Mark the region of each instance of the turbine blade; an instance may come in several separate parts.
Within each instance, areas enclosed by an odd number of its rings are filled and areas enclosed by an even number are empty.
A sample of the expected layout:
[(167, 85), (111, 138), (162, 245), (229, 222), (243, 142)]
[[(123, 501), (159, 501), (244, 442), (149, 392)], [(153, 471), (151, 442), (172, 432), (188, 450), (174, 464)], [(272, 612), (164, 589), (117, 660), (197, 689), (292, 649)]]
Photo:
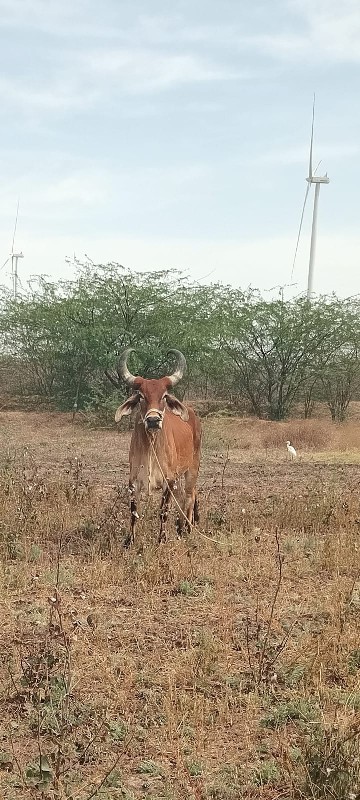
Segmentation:
[(11, 252), (13, 253), (14, 252), (14, 248), (15, 238), (17, 226), (19, 209), (19, 198), (18, 198), (16, 215), (14, 227), (13, 235)]
[(1, 271), (6, 265), (9, 262), (10, 258), (9, 256), (0, 268)]
[(292, 268), (290, 280), (292, 280), (294, 271), (297, 254), (299, 245), (302, 228), (305, 210), (307, 200), (309, 192), (311, 187), (311, 183), (308, 183), (305, 194), (301, 215), (297, 239)]
[(313, 176), (312, 160), (313, 152), (313, 142), (314, 126), (315, 104), (315, 93), (314, 95), (313, 102), (312, 117), (311, 138), (310, 145), (309, 166), (309, 176), (310, 180)]

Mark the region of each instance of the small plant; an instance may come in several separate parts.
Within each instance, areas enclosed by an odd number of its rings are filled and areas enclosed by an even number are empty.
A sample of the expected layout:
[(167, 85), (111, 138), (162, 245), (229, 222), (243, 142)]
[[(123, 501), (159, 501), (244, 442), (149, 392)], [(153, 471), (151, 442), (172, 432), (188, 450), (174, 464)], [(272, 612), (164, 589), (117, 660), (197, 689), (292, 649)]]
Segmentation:
[(189, 581), (185, 579), (185, 580), (180, 581), (178, 590), (179, 594), (181, 594), (185, 596), (192, 596), (196, 594), (196, 590), (194, 585)]
[(186, 597), (200, 596), (201, 595), (205, 598), (211, 597), (213, 589), (213, 580), (210, 578), (204, 577), (200, 577), (192, 580), (184, 579), (180, 581), (178, 587), (174, 590), (173, 594), (180, 594)]
[(282, 584), (283, 576), (283, 565), (284, 557), (280, 551), (280, 545), (278, 529), (275, 529), (276, 553), (277, 579), (272, 599), (270, 603), (270, 609), (267, 621), (262, 624), (258, 618), (258, 606), (256, 610), (255, 619), (252, 623), (247, 617), (245, 629), (247, 651), (250, 670), (254, 684), (258, 688), (269, 680), (273, 669), (281, 654), (285, 648), (292, 631), (291, 625), (280, 640), (275, 640), (272, 634), (272, 629), (274, 618), (275, 609)]
[(162, 768), (154, 761), (148, 760), (149, 761), (144, 761), (139, 764), (137, 768), (137, 772), (141, 774), (145, 774), (155, 776), (162, 776), (163, 772)]
[(210, 526), (215, 526), (215, 530), (221, 528), (227, 521), (225, 513), (220, 509), (215, 509), (207, 513), (207, 521)]
[(128, 730), (126, 723), (121, 720), (112, 721), (107, 724), (109, 732), (110, 738), (115, 742), (119, 741), (123, 741), (126, 737)]
[(240, 769), (234, 765), (226, 765), (218, 773), (214, 781), (206, 787), (206, 792), (205, 794), (206, 800), (241, 800), (243, 796), (244, 779)]
[(32, 543), (30, 550), (29, 559), (30, 562), (36, 563), (40, 561), (43, 555), (43, 549), (38, 545), (36, 543)]
[(18, 533), (11, 529), (6, 532), (4, 539), (5, 551), (5, 557), (11, 560), (22, 560), (24, 557), (24, 549), (22, 544), (18, 537)]
[(308, 742), (303, 753), (302, 763), (305, 775), (305, 779), (299, 797), (311, 800), (344, 800), (348, 798), (358, 799), (360, 790), (360, 726), (356, 725), (341, 735), (335, 727), (327, 729), (320, 727), (313, 729)]
[(261, 721), (262, 726), (265, 727), (275, 729), (283, 726), (290, 721), (299, 721), (306, 722), (316, 720), (317, 713), (315, 708), (305, 699), (301, 699), (299, 700), (292, 701), (285, 703), (281, 703), (270, 711)]
[(280, 672), (279, 677), (284, 683), (286, 687), (291, 688), (297, 686), (303, 680), (306, 670), (304, 666), (300, 664), (296, 664), (287, 668)]
[(194, 762), (188, 762), (186, 766), (189, 774), (192, 777), (197, 777), (201, 775), (203, 771), (203, 769), (201, 763), (196, 761), (192, 761)]
[(360, 668), (360, 651), (359, 649), (355, 649), (350, 653), (348, 661), (349, 669), (350, 674), (356, 674), (356, 673)]
[(107, 777), (105, 781), (104, 786), (109, 787), (113, 787), (117, 788), (121, 787), (122, 783), (122, 778), (121, 774), (118, 770), (114, 769)]
[(8, 771), (12, 772), (14, 765), (14, 761), (12, 756), (8, 752), (4, 751), (0, 751), (0, 770)]
[(224, 680), (225, 685), (229, 688), (235, 691), (235, 690), (239, 690), (241, 686), (241, 676), (227, 675)]
[(276, 782), (280, 779), (280, 774), (277, 766), (275, 760), (270, 760), (264, 761), (256, 768), (253, 773), (253, 783), (257, 786), (265, 786)]
[(42, 755), (41, 754), (37, 765), (31, 764), (26, 768), (25, 775), (29, 786), (33, 786), (40, 790), (45, 790), (51, 786), (49, 785), (53, 782), (54, 773), (49, 760), (46, 756)]

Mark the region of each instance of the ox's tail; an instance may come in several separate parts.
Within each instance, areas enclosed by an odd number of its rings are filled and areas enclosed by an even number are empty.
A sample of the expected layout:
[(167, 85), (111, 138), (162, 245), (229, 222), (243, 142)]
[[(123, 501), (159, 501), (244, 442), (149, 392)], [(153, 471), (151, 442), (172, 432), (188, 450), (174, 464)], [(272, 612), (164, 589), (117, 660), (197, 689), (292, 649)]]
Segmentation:
[(199, 523), (200, 519), (199, 508), (197, 496), (196, 495), (195, 499), (193, 511), (193, 523), (195, 524)]

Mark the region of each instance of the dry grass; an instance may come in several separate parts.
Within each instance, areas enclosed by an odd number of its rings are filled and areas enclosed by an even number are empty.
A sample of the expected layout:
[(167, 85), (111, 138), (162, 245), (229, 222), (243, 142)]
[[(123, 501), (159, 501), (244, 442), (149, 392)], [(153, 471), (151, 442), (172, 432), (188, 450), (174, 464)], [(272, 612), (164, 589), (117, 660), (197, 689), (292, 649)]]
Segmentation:
[[(2, 417), (5, 447), (0, 478), (1, 617), (0, 706), (3, 723), (0, 750), (0, 795), (10, 800), (30, 798), (154, 800), (213, 800), (357, 798), (359, 790), (360, 670), (359, 467), (339, 457), (333, 445), (349, 434), (337, 431), (321, 462), (316, 449), (297, 463), (287, 462), (282, 442), (302, 430), (302, 449), (312, 444), (310, 424), (286, 423), (275, 442), (276, 424), (239, 420), (212, 420), (206, 423), (200, 497), (202, 518), (199, 532), (178, 543), (171, 527), (166, 545), (156, 545), (157, 509), (146, 503), (135, 549), (124, 552), (121, 545), (128, 521), (125, 492), (128, 434), (88, 431), (70, 425), (64, 416), (11, 414)], [(238, 446), (248, 435), (249, 449)]]
[[(276, 451), (280, 451), (279, 456), (286, 454), (285, 444), (288, 439), (294, 444), (300, 455), (323, 453), (328, 453), (332, 461), (335, 454), (345, 451), (355, 454), (360, 450), (360, 423), (353, 419), (342, 425), (333, 424), (330, 420), (318, 419), (292, 419), (282, 422), (276, 422), (261, 420), (254, 418), (231, 418), (222, 417), (205, 421), (205, 445), (210, 449), (228, 448), (241, 451), (259, 451), (264, 458), (269, 450), (275, 451), (272, 456), (276, 456)], [(338, 460), (343, 460), (341, 455)]]

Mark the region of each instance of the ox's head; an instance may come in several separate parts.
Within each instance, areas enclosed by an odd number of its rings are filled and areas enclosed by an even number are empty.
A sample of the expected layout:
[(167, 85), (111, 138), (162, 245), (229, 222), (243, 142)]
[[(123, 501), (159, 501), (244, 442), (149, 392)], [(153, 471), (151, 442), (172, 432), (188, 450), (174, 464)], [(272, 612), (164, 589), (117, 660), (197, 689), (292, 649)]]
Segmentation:
[(128, 355), (134, 348), (127, 348), (121, 356), (117, 370), (119, 378), (133, 389), (133, 394), (116, 410), (115, 421), (119, 422), (122, 417), (130, 414), (135, 408), (139, 408), (146, 431), (154, 433), (162, 429), (164, 415), (167, 407), (173, 413), (180, 416), (184, 420), (188, 420), (188, 412), (186, 408), (170, 391), (183, 376), (186, 366), (186, 362), (182, 353), (177, 350), (168, 351), (176, 355), (177, 361), (175, 370), (171, 375), (157, 379), (146, 379), (140, 376), (135, 376), (130, 373), (127, 364)]

